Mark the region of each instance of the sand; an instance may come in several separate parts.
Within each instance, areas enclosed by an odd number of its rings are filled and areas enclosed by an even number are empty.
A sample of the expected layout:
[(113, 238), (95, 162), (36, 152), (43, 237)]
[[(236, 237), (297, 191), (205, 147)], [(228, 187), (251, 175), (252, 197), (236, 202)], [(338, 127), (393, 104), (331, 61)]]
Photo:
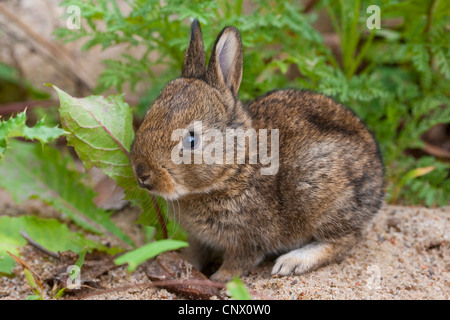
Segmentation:
[[(249, 289), (253, 299), (297, 300), (324, 299), (446, 299), (450, 298), (450, 207), (431, 209), (420, 207), (406, 207), (385, 205), (367, 229), (364, 239), (356, 246), (345, 260), (338, 264), (328, 265), (310, 273), (298, 276), (274, 277), (269, 274), (274, 261), (266, 261), (250, 272), (249, 276), (241, 277)], [(143, 267), (139, 267), (134, 273), (128, 274), (125, 267), (119, 267), (99, 277), (97, 286), (108, 291), (92, 291), (86, 295), (84, 299), (152, 299), (165, 300), (184, 298), (163, 289), (151, 288)], [(13, 278), (0, 277), (0, 299), (24, 299), (32, 293), (26, 282), (21, 268), (17, 267)], [(44, 275), (57, 266), (56, 261), (47, 257), (27, 244), (22, 251), (22, 256), (39, 274)]]

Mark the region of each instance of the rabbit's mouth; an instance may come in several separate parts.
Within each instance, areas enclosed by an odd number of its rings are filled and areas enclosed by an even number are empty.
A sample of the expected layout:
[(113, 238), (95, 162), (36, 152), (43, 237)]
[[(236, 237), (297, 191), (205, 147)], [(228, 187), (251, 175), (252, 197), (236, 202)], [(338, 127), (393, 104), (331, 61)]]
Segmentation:
[(177, 200), (180, 198), (189, 194), (189, 190), (181, 184), (176, 182), (171, 170), (163, 166), (162, 165), (158, 171), (155, 170), (153, 174), (148, 176), (142, 175), (137, 178), (139, 184), (141, 188), (145, 189), (149, 194), (161, 197), (167, 200)]
[(151, 189), (147, 189), (147, 192), (151, 195), (155, 195), (171, 201), (177, 200), (189, 194), (189, 191), (185, 188), (184, 187), (179, 185), (175, 185), (175, 189), (174, 192), (169, 193), (163, 192), (161, 192), (157, 190)]
[(173, 188), (173, 192), (163, 192), (159, 190), (151, 189), (152, 190), (147, 190), (149, 194), (158, 196), (164, 198), (165, 200), (172, 201), (176, 201), (186, 197), (203, 194), (206, 195), (215, 190), (217, 188), (211, 187), (206, 189), (198, 190), (192, 190), (181, 184), (175, 183), (171, 177), (171, 180)]

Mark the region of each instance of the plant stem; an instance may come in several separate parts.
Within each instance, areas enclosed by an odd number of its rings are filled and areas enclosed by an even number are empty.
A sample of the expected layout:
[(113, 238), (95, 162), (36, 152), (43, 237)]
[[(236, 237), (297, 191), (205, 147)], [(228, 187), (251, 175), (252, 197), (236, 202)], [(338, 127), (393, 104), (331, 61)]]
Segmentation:
[(352, 77), (355, 73), (359, 65), (364, 57), (366, 53), (373, 41), (375, 34), (375, 30), (374, 32), (373, 29), (368, 38), (364, 44), (356, 58), (349, 71), (350, 77)]
[[(344, 31), (345, 38), (344, 39), (346, 49), (343, 53), (343, 57), (344, 61), (343, 65), (345, 74), (348, 80), (353, 76), (353, 69), (357, 69), (354, 66), (354, 62), (356, 49), (358, 45), (360, 37), (360, 33), (358, 29), (358, 24), (360, 8), (360, 1), (358, 0), (354, 5), (353, 15), (349, 25)], [(343, 14), (341, 19), (346, 20), (345, 14), (345, 10), (343, 8)], [(344, 7), (343, 2), (341, 2), (341, 6)]]
[(429, 62), (430, 66), (431, 69), (432, 67), (433, 56), (430, 43), (430, 34), (432, 23), (434, 13), (438, 3), (439, 3), (439, 0), (433, 0), (428, 9), (427, 16), (426, 26), (424, 30), (426, 42), (427, 42), (427, 50), (430, 58)]
[(168, 235), (166, 223), (164, 218), (162, 214), (159, 206), (154, 196), (150, 195), (150, 198), (155, 209), (157, 214), (158, 221), (161, 226), (162, 231), (164, 240), (165, 239), (168, 239)]

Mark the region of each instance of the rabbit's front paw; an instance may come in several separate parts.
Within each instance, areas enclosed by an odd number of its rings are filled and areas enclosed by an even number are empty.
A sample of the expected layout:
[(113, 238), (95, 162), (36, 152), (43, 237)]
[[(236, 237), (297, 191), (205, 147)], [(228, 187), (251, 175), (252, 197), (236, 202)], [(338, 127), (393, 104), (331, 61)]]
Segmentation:
[(329, 249), (327, 245), (315, 242), (307, 245), (299, 249), (294, 250), (287, 253), (281, 256), (277, 259), (275, 264), (272, 270), (272, 275), (279, 275), (284, 276), (292, 274), (302, 274), (312, 270), (318, 267), (325, 261), (326, 261), (329, 254)]
[(235, 277), (239, 277), (247, 274), (249, 270), (255, 266), (262, 258), (262, 256), (254, 255), (250, 253), (239, 255), (234, 254), (234, 252), (229, 252), (224, 254), (224, 261), (220, 268), (211, 276), (211, 280), (223, 282), (231, 281)]
[(220, 282), (227, 282), (233, 279), (233, 278), (237, 275), (231, 272), (228, 272), (224, 270), (219, 270), (213, 274), (210, 278), (210, 280)]

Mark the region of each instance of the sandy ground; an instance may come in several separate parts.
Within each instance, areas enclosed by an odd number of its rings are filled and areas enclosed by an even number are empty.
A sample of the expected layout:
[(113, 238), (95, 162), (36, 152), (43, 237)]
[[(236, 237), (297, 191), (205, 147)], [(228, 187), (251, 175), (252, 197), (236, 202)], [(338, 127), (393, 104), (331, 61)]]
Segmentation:
[[(242, 279), (250, 290), (253, 299), (389, 299), (450, 299), (450, 207), (431, 209), (416, 207), (386, 206), (379, 213), (368, 228), (364, 239), (357, 245), (343, 262), (323, 267), (311, 273), (299, 276), (274, 277), (269, 274), (274, 261), (266, 261)], [(97, 286), (109, 290), (100, 294), (90, 294), (87, 299), (184, 299), (181, 297), (162, 289), (150, 288), (146, 285), (150, 283), (142, 266), (129, 275), (124, 267), (120, 267), (100, 276)], [(25, 299), (31, 292), (26, 282), (21, 267), (16, 267), (14, 278), (0, 277), (0, 299)], [(57, 262), (27, 245), (22, 250), (22, 257), (40, 274), (44, 276)], [(41, 211), (40, 206), (34, 202), (20, 206), (20, 214)], [(0, 207), (2, 214), (13, 212), (11, 203), (3, 203)], [(132, 217), (126, 214), (128, 220)]]

